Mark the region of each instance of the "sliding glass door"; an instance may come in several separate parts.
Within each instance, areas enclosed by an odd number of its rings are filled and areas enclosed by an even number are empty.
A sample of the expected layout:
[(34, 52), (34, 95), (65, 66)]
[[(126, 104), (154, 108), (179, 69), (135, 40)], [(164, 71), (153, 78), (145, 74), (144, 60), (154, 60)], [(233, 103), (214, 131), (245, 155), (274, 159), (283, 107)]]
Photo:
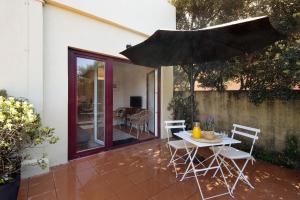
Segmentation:
[(111, 146), (112, 118), (112, 65), (110, 60), (99, 55), (70, 48), (69, 51), (69, 84), (68, 117), (68, 153), (69, 159), (73, 159), (79, 157), (88, 155), (99, 152)]
[(77, 109), (76, 132), (76, 151), (83, 151), (91, 149), (105, 146), (105, 79), (105, 63), (99, 60), (76, 57), (77, 79)]

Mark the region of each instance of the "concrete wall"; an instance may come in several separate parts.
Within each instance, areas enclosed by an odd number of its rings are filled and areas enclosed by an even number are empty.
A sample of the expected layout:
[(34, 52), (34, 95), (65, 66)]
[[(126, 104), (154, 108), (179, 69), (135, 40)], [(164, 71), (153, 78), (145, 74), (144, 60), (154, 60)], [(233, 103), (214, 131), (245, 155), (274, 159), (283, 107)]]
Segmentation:
[(267, 101), (258, 106), (256, 106), (249, 102), (248, 98), (244, 92), (244, 94), (234, 95), (239, 93), (232, 91), (231, 93), (230, 91), (222, 93), (211, 91), (205, 92), (196, 92), (196, 99), (198, 103), (198, 107), (200, 112), (198, 119), (203, 115), (210, 115), (215, 118), (218, 131), (219, 130), (231, 130), (233, 122), (235, 123), (257, 128), (260, 128), (262, 132), (258, 141), (258, 145), (259, 145), (270, 150), (276, 150), (280, 151), (284, 149), (285, 145), (285, 138), (287, 134), (294, 134), (298, 136), (300, 145), (300, 100), (295, 100), (287, 102), (283, 101)]

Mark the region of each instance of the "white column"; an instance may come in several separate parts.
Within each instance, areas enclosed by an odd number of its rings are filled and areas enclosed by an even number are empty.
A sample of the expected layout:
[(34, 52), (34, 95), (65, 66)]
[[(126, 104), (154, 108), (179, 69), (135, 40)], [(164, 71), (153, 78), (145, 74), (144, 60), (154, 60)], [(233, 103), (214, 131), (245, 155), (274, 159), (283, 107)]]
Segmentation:
[(161, 99), (161, 118), (160, 116), (161, 122), (160, 121), (161, 127), (161, 137), (162, 139), (167, 137), (166, 132), (164, 126), (164, 121), (167, 120), (171, 119), (171, 112), (167, 110), (168, 105), (171, 100), (173, 96), (173, 67), (162, 67), (161, 70), (161, 89), (160, 93)]

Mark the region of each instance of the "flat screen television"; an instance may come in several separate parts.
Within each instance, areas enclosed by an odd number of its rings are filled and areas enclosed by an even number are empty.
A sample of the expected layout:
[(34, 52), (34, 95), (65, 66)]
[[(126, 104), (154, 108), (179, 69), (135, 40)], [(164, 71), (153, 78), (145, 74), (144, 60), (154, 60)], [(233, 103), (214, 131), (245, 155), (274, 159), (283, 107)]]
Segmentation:
[(142, 108), (142, 96), (130, 96), (130, 107), (138, 108)]

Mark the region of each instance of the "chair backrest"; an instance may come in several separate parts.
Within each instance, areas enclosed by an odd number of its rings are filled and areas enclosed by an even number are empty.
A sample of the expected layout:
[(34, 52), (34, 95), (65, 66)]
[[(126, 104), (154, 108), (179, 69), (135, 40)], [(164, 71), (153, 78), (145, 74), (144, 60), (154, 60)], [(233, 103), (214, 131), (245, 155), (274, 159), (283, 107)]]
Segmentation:
[(185, 120), (168, 120), (170, 121), (165, 121), (165, 128), (167, 132), (167, 138), (169, 142), (170, 137), (172, 134), (172, 129), (178, 129), (184, 131), (186, 127), (185, 122)]
[(149, 123), (150, 118), (151, 114), (149, 110), (145, 110), (143, 114), (143, 119), (144, 123)]
[(235, 135), (239, 135), (247, 138), (253, 140), (252, 143), (250, 151), (250, 155), (252, 154), (253, 148), (256, 140), (258, 140), (258, 134), (262, 131), (259, 129), (250, 127), (242, 125), (237, 124), (233, 124), (233, 130), (231, 131), (232, 133), (232, 139)]

